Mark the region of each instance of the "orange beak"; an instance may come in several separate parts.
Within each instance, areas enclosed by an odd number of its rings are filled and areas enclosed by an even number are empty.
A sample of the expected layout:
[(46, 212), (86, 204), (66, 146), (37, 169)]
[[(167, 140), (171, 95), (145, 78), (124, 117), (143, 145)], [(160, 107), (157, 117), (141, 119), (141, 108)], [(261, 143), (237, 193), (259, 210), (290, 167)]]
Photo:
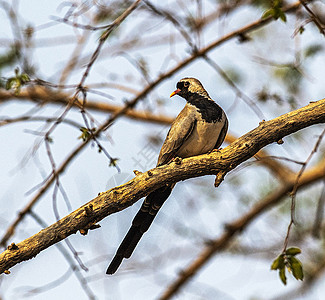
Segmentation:
[(176, 89), (175, 91), (171, 93), (170, 97), (172, 97), (177, 94), (181, 91), (180, 89)]

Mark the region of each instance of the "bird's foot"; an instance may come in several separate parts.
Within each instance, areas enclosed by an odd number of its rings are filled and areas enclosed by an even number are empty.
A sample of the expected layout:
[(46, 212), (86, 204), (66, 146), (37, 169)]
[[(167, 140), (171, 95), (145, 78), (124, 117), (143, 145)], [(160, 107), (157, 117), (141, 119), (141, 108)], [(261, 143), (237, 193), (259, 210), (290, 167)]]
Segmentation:
[(209, 152), (207, 153), (210, 154), (216, 152), (218, 153), (223, 149), (221, 148), (217, 149), (213, 149)]
[(173, 162), (178, 165), (180, 165), (182, 161), (182, 158), (178, 157), (176, 157), (172, 159), (169, 164)]

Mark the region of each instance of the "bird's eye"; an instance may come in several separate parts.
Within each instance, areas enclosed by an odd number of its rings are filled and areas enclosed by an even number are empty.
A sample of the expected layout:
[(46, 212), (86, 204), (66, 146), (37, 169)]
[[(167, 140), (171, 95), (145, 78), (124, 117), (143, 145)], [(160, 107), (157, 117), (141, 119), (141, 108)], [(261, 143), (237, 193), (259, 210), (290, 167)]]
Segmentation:
[(189, 87), (189, 82), (184, 82), (184, 87)]

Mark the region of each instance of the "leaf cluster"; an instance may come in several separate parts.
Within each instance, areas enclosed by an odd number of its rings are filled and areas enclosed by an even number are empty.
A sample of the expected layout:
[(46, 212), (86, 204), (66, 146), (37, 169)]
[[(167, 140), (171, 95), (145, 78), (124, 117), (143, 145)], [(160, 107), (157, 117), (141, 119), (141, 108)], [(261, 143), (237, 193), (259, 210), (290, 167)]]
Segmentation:
[(282, 1), (280, 0), (274, 0), (272, 6), (263, 13), (262, 18), (263, 19), (265, 19), (269, 17), (273, 17), (275, 20), (279, 19), (283, 21), (284, 22), (286, 22), (286, 16), (282, 9)]
[(78, 139), (82, 139), (85, 143), (91, 136), (93, 131), (94, 133), (95, 129), (91, 129), (91, 130), (85, 127), (81, 127), (80, 130), (82, 133), (78, 138)]
[(6, 82), (6, 89), (9, 90), (14, 90), (16, 96), (17, 95), (19, 94), (22, 87), (23, 86), (28, 82), (30, 81), (28, 74), (24, 73), (20, 73), (19, 68), (16, 68), (15, 71), (15, 76), (8, 78)]
[(296, 247), (291, 247), (286, 250), (276, 258), (273, 262), (271, 266), (271, 270), (279, 270), (279, 276), (284, 285), (286, 285), (287, 281), (286, 272), (286, 267), (291, 274), (298, 280), (303, 280), (304, 276), (303, 270), (303, 266), (300, 260), (299, 260), (295, 257), (296, 255), (301, 253), (301, 249)]

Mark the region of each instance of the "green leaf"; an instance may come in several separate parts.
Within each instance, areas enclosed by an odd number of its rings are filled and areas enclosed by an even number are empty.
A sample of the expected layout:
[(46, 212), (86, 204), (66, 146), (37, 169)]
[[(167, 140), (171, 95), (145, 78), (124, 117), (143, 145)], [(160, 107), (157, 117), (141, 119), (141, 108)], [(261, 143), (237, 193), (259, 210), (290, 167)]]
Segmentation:
[(279, 10), (278, 14), (280, 19), (284, 22), (288, 21), (287, 20), (285, 13), (280, 9)]
[(272, 7), (268, 9), (263, 13), (262, 18), (263, 19), (265, 19), (269, 17), (272, 17), (276, 20), (280, 18), (283, 22), (286, 22), (286, 16), (281, 7), (282, 7), (282, 1), (278, 1), (276, 0), (274, 1), (273, 2)]
[(275, 11), (272, 7), (271, 9), (266, 10), (263, 14), (261, 18), (264, 19), (265, 19), (271, 16), (274, 17), (275, 17)]
[(271, 266), (271, 270), (275, 270), (284, 268), (284, 257), (285, 256), (281, 255), (277, 257), (273, 262)]
[(53, 137), (47, 136), (46, 139), (49, 143), (53, 143), (54, 142), (52, 138)]
[(285, 252), (285, 254), (290, 256), (294, 256), (301, 253), (301, 249), (297, 247), (290, 247), (292, 248), (288, 248)]
[(88, 140), (90, 136), (90, 133), (88, 129), (84, 127), (81, 127), (80, 130), (82, 133), (78, 138), (78, 139), (82, 139), (84, 142)]
[(20, 75), (20, 80), (21, 78), (22, 83), (25, 83), (30, 81), (30, 79), (28, 75), (29, 74), (24, 73)]
[(316, 45), (312, 45), (308, 47), (304, 50), (304, 54), (305, 58), (312, 57), (314, 56), (323, 50), (323, 46), (319, 44), (314, 44)]
[(285, 273), (285, 268), (281, 268), (279, 271), (279, 276), (284, 285), (286, 285), (287, 281), (287, 279)]
[(13, 77), (9, 78), (8, 77), (6, 84), (6, 89), (9, 90), (14, 88), (15, 86), (16, 84), (17, 86), (17, 78)]
[(300, 26), (299, 31), (300, 35), (301, 34), (305, 31), (305, 28), (302, 26)]
[(15, 76), (13, 77), (8, 78), (6, 82), (6, 89), (9, 90), (13, 89), (16, 95), (19, 94), (20, 91), (22, 86), (30, 80), (29, 76), (25, 73), (21, 74), (19, 72), (19, 67), (15, 68)]
[(303, 268), (301, 261), (294, 257), (289, 257), (288, 260), (291, 266), (291, 270), (294, 277), (298, 280), (303, 280), (304, 277)]

